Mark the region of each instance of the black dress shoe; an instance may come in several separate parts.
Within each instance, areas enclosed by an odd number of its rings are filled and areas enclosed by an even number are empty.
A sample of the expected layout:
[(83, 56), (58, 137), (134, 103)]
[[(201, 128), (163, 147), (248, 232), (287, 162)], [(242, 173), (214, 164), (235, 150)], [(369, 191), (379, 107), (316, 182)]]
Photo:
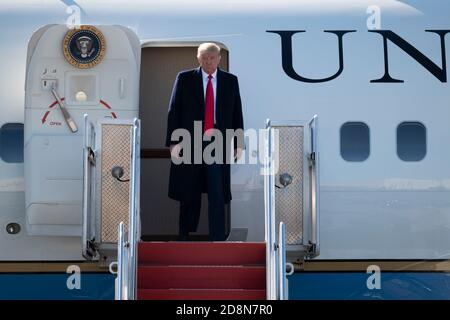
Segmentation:
[(187, 235), (179, 235), (178, 237), (178, 241), (189, 241), (189, 236)]

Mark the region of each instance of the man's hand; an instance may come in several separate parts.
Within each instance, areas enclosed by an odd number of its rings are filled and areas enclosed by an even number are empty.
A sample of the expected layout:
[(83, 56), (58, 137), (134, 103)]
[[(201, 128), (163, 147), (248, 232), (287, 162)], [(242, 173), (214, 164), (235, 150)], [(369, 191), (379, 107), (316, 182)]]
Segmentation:
[(243, 149), (241, 148), (237, 148), (234, 150), (234, 154), (235, 162), (236, 162), (241, 158)]
[(180, 155), (181, 148), (180, 144), (172, 144), (171, 146), (170, 144), (170, 149), (171, 157), (176, 159), (180, 159), (181, 158)]

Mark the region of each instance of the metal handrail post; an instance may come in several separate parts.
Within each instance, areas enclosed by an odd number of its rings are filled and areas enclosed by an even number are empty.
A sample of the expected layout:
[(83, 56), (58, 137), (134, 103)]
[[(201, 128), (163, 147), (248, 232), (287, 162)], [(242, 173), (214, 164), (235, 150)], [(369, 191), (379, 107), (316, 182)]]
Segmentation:
[(271, 299), (271, 294), (270, 290), (271, 286), (270, 260), (271, 250), (270, 245), (272, 241), (271, 241), (269, 228), (270, 224), (270, 216), (269, 212), (270, 204), (270, 200), (269, 183), (270, 185), (269, 176), (270, 173), (269, 168), (269, 152), (270, 147), (269, 136), (269, 129), (270, 123), (267, 119), (266, 128), (265, 151), (264, 175), (264, 179), (265, 213), (265, 231), (266, 253), (266, 297), (268, 300)]
[(273, 182), (272, 167), (272, 133), (269, 120), (267, 120), (266, 127), (266, 136), (265, 173), (265, 220), (266, 256), (266, 264), (267, 268), (266, 273), (266, 281), (267, 299), (271, 300), (275, 299), (276, 292), (274, 290), (276, 274), (276, 270), (274, 270), (274, 242), (272, 206), (273, 202), (272, 187)]
[(88, 233), (88, 223), (89, 223), (88, 219), (89, 213), (88, 215), (89, 206), (88, 208), (89, 200), (89, 183), (88, 179), (89, 173), (88, 148), (89, 144), (89, 126), (88, 115), (84, 113), (84, 129), (85, 127), (84, 134), (85, 136), (83, 150), (83, 174), (84, 178), (83, 185), (83, 206), (82, 211), (83, 209), (82, 215), (83, 219), (82, 230), (82, 253), (85, 258), (91, 258), (87, 256), (88, 247), (87, 249)]
[(277, 299), (277, 290), (278, 272), (276, 252), (277, 250), (277, 245), (275, 242), (275, 213), (274, 202), (275, 198), (274, 191), (274, 159), (273, 154), (274, 150), (273, 148), (274, 144), (273, 139), (273, 128), (270, 127), (270, 120), (267, 120), (266, 125), (266, 138), (265, 167), (264, 176), (265, 190), (265, 229), (266, 251), (266, 264), (267, 268), (266, 275), (266, 281), (267, 299), (272, 300)]
[(117, 289), (116, 300), (123, 300), (124, 294), (123, 296), (124, 280), (124, 250), (125, 246), (124, 239), (124, 223), (120, 221), (118, 228), (118, 250), (117, 273)]
[(139, 181), (138, 177), (139, 163), (139, 139), (138, 135), (139, 129), (139, 120), (135, 119), (133, 128), (132, 149), (132, 157), (131, 170), (132, 174), (130, 196), (130, 206), (129, 227), (129, 231), (128, 235), (129, 239), (128, 274), (128, 298), (132, 300), (136, 300), (137, 288), (137, 276), (136, 272), (137, 264), (137, 248), (139, 225), (138, 218), (139, 220), (139, 187), (138, 185)]
[(92, 166), (96, 166), (91, 162), (90, 158), (92, 147), (91, 135), (94, 130), (92, 123), (88, 120), (88, 115), (84, 113), (84, 131), (83, 154), (83, 187), (82, 210), (82, 253), (83, 257), (89, 260), (95, 259), (96, 254), (90, 244), (93, 237), (92, 232), (92, 202), (93, 197), (91, 184), (92, 180), (91, 174)]
[(310, 172), (311, 178), (311, 235), (312, 255), (316, 256), (320, 254), (320, 244), (319, 240), (320, 238), (319, 231), (320, 233), (319, 200), (319, 169), (318, 165), (319, 163), (318, 140), (317, 129), (318, 131), (318, 116), (315, 114), (309, 123), (311, 140), (311, 158), (310, 160), (312, 164)]
[(286, 245), (285, 234), (285, 226), (284, 222), (280, 222), (279, 228), (278, 253), (278, 270), (279, 270), (278, 274), (279, 278), (278, 277), (279, 285), (278, 284), (279, 291), (278, 296), (279, 300), (286, 300), (285, 292), (286, 284), (286, 250), (285, 243)]
[(279, 272), (277, 262), (278, 249), (278, 245), (276, 242), (276, 228), (275, 205), (275, 156), (274, 151), (275, 141), (274, 143), (275, 133), (274, 128), (270, 128), (270, 172), (269, 176), (270, 182), (269, 186), (270, 198), (270, 212), (269, 210), (270, 218), (271, 252), (271, 266), (272, 270), (271, 285), (271, 290), (272, 300), (278, 299), (277, 290), (279, 285), (278, 280), (278, 274)]

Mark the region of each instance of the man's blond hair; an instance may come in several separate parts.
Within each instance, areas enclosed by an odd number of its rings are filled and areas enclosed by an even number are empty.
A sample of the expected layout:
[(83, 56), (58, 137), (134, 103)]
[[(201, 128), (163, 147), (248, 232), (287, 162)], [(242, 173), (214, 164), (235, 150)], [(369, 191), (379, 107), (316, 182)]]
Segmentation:
[(218, 53), (220, 56), (220, 47), (214, 43), (202, 43), (198, 48), (197, 57), (200, 57), (203, 53), (207, 52), (214, 53)]

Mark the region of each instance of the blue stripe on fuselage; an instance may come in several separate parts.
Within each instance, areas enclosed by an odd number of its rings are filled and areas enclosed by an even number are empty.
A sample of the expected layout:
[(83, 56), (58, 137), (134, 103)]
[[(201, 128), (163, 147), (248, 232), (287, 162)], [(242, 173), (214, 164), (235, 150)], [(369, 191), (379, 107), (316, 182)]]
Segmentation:
[(450, 299), (450, 273), (442, 272), (380, 272), (380, 289), (369, 289), (367, 285), (367, 281), (371, 274), (359, 272), (299, 272), (288, 277), (289, 281), (289, 299), (300, 300), (336, 300), (341, 299), (362, 300), (407, 300)]
[[(362, 300), (397, 300), (402, 299), (406, 300), (417, 299), (423, 300), (434, 299), (450, 299), (450, 273), (440, 272), (381, 272), (381, 289), (367, 289), (367, 279), (372, 275), (361, 272), (303, 272), (289, 276), (289, 298), (296, 300), (336, 300), (341, 299)], [(79, 299), (92, 300), (103, 299), (110, 300), (114, 299), (114, 276), (108, 273), (81, 273), (81, 288), (69, 290), (67, 286), (67, 280), (70, 275), (63, 273), (6, 273), (0, 275), (0, 299), (19, 299), (62, 300)]]
[(69, 300), (73, 299), (94, 300), (100, 299), (103, 300), (110, 300), (114, 299), (114, 276), (109, 273), (80, 273), (80, 289), (68, 289), (67, 285), (67, 281), (71, 274), (61, 273), (6, 273), (0, 275), (0, 300), (10, 299), (19, 300), (27, 299), (40, 300)]

